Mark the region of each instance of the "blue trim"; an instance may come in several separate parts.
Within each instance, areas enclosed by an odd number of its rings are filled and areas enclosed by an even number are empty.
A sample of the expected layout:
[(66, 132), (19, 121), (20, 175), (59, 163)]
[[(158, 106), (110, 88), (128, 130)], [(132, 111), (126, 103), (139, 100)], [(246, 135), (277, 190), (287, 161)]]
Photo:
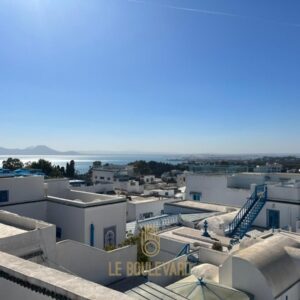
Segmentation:
[(95, 229), (94, 228), (94, 224), (90, 224), (90, 246), (94, 247), (94, 233)]
[(190, 250), (190, 244), (185, 244), (178, 254), (177, 255), (176, 257), (180, 257), (180, 256), (189, 254)]
[(61, 239), (62, 235), (62, 229), (60, 227), (56, 227), (56, 238)]
[(225, 231), (226, 235), (232, 238), (233, 243), (244, 237), (244, 236), (250, 228), (256, 218), (265, 204), (267, 200), (267, 185), (259, 185), (255, 187), (255, 191), (240, 210), (236, 216)]
[(7, 190), (1, 190), (0, 193), (0, 202), (8, 202), (9, 200), (9, 191)]

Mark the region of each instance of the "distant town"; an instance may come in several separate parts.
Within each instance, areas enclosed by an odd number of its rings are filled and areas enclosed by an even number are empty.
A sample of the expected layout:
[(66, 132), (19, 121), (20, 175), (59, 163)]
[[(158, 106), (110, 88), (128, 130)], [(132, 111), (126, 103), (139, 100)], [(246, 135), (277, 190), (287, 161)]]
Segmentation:
[[(17, 296), (25, 293), (33, 299), (100, 299), (100, 296), (89, 296), (89, 291), (94, 290), (93, 295), (106, 295), (113, 298), (130, 299), (203, 299), (190, 297), (190, 293), (211, 293), (210, 299), (224, 299), (215, 295), (227, 295), (231, 299), (298, 299), (300, 276), (298, 251), (300, 247), (300, 158), (293, 156), (265, 156), (248, 159), (224, 158), (187, 158), (175, 163), (139, 160), (124, 164), (113, 164), (94, 161), (86, 173), (76, 172), (76, 160), (71, 160), (64, 165), (56, 165), (45, 159), (24, 162), (15, 156), (4, 159), (0, 171), (0, 279), (7, 295), (12, 293), (11, 284)], [(245, 276), (252, 279), (245, 282)], [(278, 272), (282, 268), (286, 272)]]

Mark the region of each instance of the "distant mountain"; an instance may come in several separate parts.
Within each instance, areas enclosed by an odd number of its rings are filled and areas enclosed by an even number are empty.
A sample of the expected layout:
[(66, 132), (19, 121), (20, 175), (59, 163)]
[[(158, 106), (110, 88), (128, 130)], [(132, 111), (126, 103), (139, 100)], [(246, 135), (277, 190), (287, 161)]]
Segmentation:
[(80, 155), (80, 153), (73, 151), (66, 151), (64, 152), (55, 150), (43, 145), (40, 145), (36, 146), (30, 147), (23, 149), (10, 149), (2, 147), (0, 147), (0, 155)]

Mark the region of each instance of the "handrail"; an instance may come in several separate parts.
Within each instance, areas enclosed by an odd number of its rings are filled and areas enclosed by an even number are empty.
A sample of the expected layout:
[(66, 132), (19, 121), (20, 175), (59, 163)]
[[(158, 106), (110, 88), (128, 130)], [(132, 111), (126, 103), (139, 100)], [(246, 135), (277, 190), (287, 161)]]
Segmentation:
[(190, 244), (185, 244), (178, 254), (177, 254), (176, 258), (177, 257), (188, 254), (190, 251)]
[(225, 231), (227, 235), (232, 235), (234, 232), (247, 216), (252, 209), (256, 203), (260, 202), (261, 199), (266, 199), (267, 197), (267, 189), (265, 185), (260, 185), (256, 186), (254, 191), (250, 197), (243, 206), (233, 220), (228, 226)]

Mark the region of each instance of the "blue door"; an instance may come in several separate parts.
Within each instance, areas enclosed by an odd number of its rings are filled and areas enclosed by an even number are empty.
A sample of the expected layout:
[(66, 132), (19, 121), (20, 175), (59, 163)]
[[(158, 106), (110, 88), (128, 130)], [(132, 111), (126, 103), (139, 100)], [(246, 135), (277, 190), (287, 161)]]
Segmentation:
[(270, 209), (268, 210), (267, 211), (267, 226), (270, 228), (279, 228), (280, 226), (280, 211), (276, 210), (272, 210)]

